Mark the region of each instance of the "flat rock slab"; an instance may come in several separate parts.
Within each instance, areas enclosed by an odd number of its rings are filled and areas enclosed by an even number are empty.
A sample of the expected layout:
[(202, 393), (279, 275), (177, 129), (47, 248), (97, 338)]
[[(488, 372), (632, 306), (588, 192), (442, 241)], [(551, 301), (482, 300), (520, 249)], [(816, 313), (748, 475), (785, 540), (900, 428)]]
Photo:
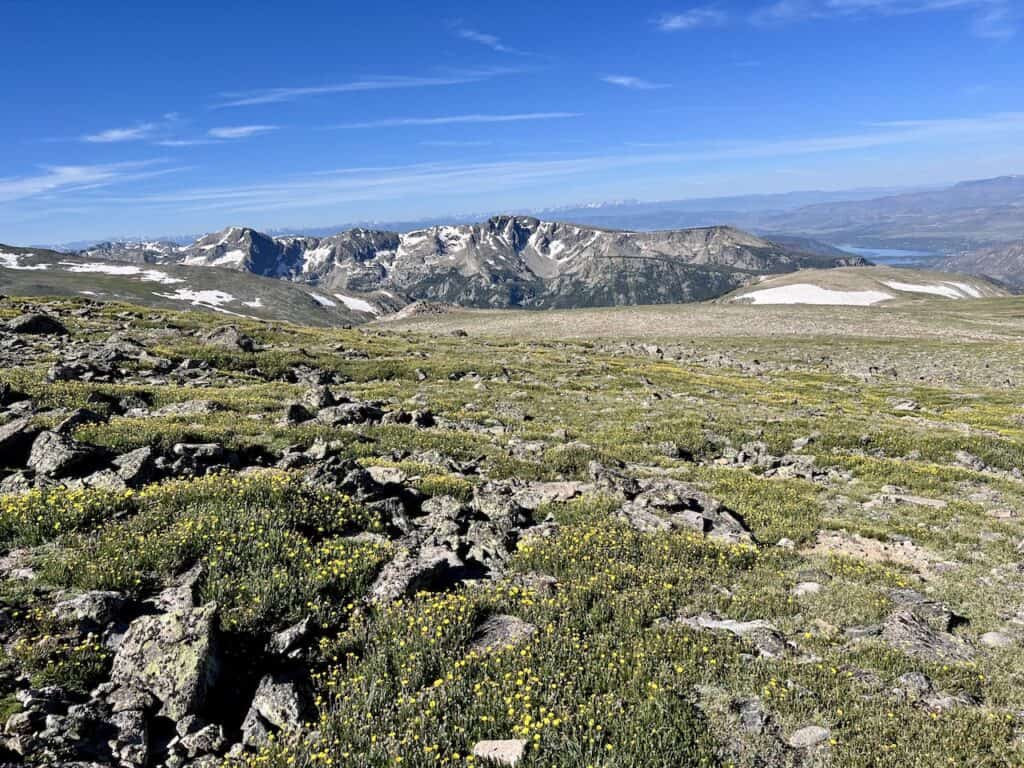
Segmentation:
[(931, 661), (945, 662), (968, 661), (974, 656), (971, 650), (961, 639), (950, 633), (937, 630), (911, 609), (902, 609), (893, 612), (884, 622), (880, 636), (883, 641), (911, 656)]
[(750, 642), (762, 656), (775, 658), (787, 655), (793, 649), (782, 634), (773, 626), (767, 622), (759, 620), (745, 622), (728, 619), (723, 619), (707, 614), (697, 616), (680, 618), (678, 622), (693, 629), (726, 632)]
[(536, 626), (517, 617), (509, 615), (496, 615), (487, 619), (478, 627), (470, 644), (469, 650), (482, 653), (517, 645), (532, 636), (537, 630)]
[(798, 749), (804, 749), (816, 746), (826, 741), (830, 736), (830, 731), (826, 728), (815, 725), (810, 725), (799, 729), (790, 736), (788, 742), (791, 747)]
[(480, 759), (504, 766), (515, 766), (523, 757), (527, 744), (526, 740), (520, 739), (508, 739), (504, 740), (487, 740), (478, 742), (473, 748), (472, 754)]

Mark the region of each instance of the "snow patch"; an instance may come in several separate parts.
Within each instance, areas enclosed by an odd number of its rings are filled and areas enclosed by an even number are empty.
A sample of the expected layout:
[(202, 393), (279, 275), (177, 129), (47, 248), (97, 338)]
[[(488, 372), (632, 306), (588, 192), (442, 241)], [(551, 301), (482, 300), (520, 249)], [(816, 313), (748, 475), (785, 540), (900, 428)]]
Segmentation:
[(959, 282), (947, 281), (946, 284), (953, 286), (971, 298), (983, 298), (983, 293), (979, 288), (970, 284)]
[[(0, 267), (4, 267), (8, 269), (15, 270), (32, 271), (45, 270), (50, 266), (47, 264), (26, 265), (20, 264), (21, 254), (8, 253), (4, 252), (0, 252)], [(35, 254), (26, 254), (30, 256)]]
[(857, 291), (844, 291), (834, 290), (811, 284), (800, 283), (753, 291), (742, 295), (732, 301), (747, 300), (754, 304), (799, 304), (869, 306), (894, 297), (889, 293), (871, 290)]
[(327, 297), (317, 293), (311, 292), (310, 294), (313, 299), (322, 306), (327, 307), (335, 307), (338, 305), (333, 301)]
[(364, 312), (376, 315), (380, 313), (379, 309), (366, 300), (355, 297), (348, 296), (335, 292), (334, 296), (344, 303), (347, 308), (355, 311)]
[(881, 281), (887, 286), (895, 290), (906, 292), (921, 293), (940, 296), (952, 299), (961, 299), (965, 297), (963, 293), (951, 285), (906, 283), (898, 281)]
[(217, 308), (224, 304), (232, 302), (236, 300), (233, 295), (219, 290), (194, 290), (187, 288), (179, 288), (173, 293), (165, 293), (153, 292), (155, 296), (178, 301), (187, 301), (196, 306), (206, 306)]
[(68, 272), (79, 273), (99, 273), (118, 276), (136, 277), (145, 282), (155, 282), (167, 285), (183, 283), (183, 279), (174, 278), (161, 271), (153, 269), (146, 269), (132, 265), (124, 265), (105, 263), (86, 263), (60, 262), (61, 266), (66, 267)]
[(251, 301), (246, 301), (240, 302), (245, 306), (252, 308), (261, 308), (264, 306), (260, 297), (258, 297)]
[(312, 272), (324, 264), (333, 252), (332, 245), (321, 246), (307, 251), (303, 254), (303, 272)]
[(232, 249), (227, 252), (213, 261), (212, 265), (216, 266), (231, 265), (239, 265), (243, 263), (246, 257), (245, 251), (238, 249)]

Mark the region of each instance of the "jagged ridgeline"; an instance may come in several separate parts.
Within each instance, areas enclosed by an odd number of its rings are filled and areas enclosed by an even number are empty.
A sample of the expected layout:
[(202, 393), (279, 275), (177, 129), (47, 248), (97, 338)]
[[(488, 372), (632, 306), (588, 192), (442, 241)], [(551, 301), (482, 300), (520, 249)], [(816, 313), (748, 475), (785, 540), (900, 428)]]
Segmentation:
[(76, 254), (94, 260), (220, 268), (317, 286), (323, 291), (369, 296), (371, 302), (442, 301), (469, 307), (558, 308), (699, 301), (720, 296), (761, 276), (804, 268), (863, 264), (863, 259), (808, 240), (773, 242), (727, 226), (652, 232), (628, 232), (540, 220), (525, 216), (497, 216), (479, 224), (434, 227), (406, 233), (353, 229), (325, 238), (294, 236), (271, 237), (251, 229), (236, 226), (205, 236), (186, 246), (167, 242), (104, 243)]

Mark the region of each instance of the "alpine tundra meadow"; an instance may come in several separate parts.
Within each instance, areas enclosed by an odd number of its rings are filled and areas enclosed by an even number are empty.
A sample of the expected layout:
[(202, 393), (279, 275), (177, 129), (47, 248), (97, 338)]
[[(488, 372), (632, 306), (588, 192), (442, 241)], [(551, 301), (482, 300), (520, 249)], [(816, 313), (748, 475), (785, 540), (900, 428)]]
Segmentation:
[(1013, 0), (730, 0), (706, 4), (467, 3), (89, 3), (1, 1), (0, 77), (7, 120), (0, 121), (0, 657), (0, 765), (90, 768), (911, 768), (1024, 766), (1024, 283), (1023, 9)]

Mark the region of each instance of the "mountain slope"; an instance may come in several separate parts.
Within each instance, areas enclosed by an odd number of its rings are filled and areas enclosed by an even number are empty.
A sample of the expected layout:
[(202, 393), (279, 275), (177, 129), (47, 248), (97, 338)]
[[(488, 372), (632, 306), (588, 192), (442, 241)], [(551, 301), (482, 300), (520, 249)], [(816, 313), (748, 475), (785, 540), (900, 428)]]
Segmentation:
[(435, 300), (476, 307), (561, 307), (680, 302), (712, 298), (746, 283), (758, 275), (785, 272), (808, 267), (827, 267), (864, 263), (861, 258), (803, 241), (781, 244), (728, 227), (719, 227), (639, 233), (545, 221), (526, 216), (497, 216), (479, 224), (435, 227), (404, 233), (357, 228), (324, 238), (297, 236), (272, 237), (242, 226), (207, 235), (185, 247), (166, 243), (107, 244), (83, 253), (86, 257), (222, 268), (316, 285), (322, 289), (368, 293), (378, 291), (395, 298)]
[(390, 296), (372, 294), (364, 296), (338, 291), (316, 291), (307, 286), (231, 270), (200, 270), (173, 264), (150, 264), (107, 261), (40, 249), (29, 249), (0, 245), (0, 293), (28, 296), (84, 296), (96, 299), (126, 301), (164, 309), (199, 309), (231, 316), (323, 326), (361, 323), (400, 306)]
[(984, 279), (936, 271), (873, 266), (854, 269), (808, 270), (798, 273), (768, 277), (753, 285), (747, 286), (720, 299), (721, 303), (772, 304), (800, 304), (866, 306), (897, 300), (930, 299), (961, 300), (1003, 297), (1010, 295), (1006, 290)]
[(1015, 288), (1024, 289), (1024, 239), (1020, 242), (963, 252), (945, 259), (939, 263), (940, 268), (993, 278)]

